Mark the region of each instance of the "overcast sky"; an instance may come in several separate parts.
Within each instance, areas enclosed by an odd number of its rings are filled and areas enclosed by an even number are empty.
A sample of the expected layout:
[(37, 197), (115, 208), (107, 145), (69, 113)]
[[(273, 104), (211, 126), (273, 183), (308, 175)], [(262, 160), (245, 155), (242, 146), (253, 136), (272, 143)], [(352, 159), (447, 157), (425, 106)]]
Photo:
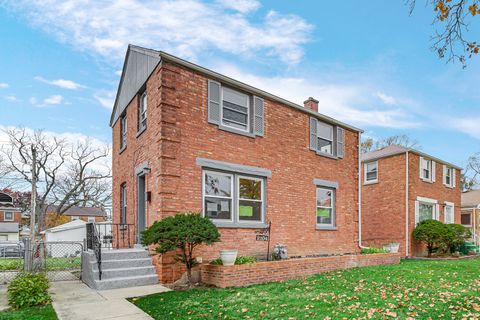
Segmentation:
[(395, 134), (407, 134), (420, 142), (423, 151), (463, 166), (469, 155), (480, 151), (480, 63), (474, 59), (464, 71), (459, 64), (446, 64), (430, 50), (433, 14), (431, 9), (420, 4), (411, 16), (403, 1), (286, 1), (227, 0), (207, 1), (194, 0), (166, 1), (0, 1), (0, 37), (2, 41), (0, 55), (0, 126), (21, 126), (33, 129), (43, 129), (67, 136), (90, 136), (110, 144), (111, 134), (108, 124), (126, 49), (129, 43), (169, 52), (301, 104), (307, 97), (312, 96), (320, 101), (319, 111), (364, 129), (366, 136), (378, 138)]

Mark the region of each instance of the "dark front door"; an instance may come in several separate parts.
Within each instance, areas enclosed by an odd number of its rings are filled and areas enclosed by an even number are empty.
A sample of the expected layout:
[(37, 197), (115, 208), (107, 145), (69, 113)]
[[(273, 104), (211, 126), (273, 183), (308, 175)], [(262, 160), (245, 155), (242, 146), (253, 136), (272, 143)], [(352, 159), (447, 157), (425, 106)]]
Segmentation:
[(146, 202), (145, 195), (146, 191), (145, 182), (145, 177), (144, 175), (140, 175), (139, 177), (138, 175), (138, 191), (137, 200), (138, 198), (137, 207), (137, 243), (140, 243), (140, 239), (141, 233), (146, 227)]

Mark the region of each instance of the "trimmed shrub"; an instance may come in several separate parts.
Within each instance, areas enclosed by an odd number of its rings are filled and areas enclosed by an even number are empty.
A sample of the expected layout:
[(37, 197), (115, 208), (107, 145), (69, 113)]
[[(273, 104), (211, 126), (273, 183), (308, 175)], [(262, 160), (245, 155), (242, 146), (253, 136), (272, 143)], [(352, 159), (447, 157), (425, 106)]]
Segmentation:
[(12, 280), (8, 286), (8, 302), (11, 307), (17, 309), (46, 304), (52, 301), (48, 292), (49, 284), (45, 274), (41, 273), (24, 273), (18, 275)]
[(464, 245), (467, 239), (471, 237), (471, 233), (469, 229), (465, 228), (462, 224), (445, 224), (446, 232), (444, 236), (443, 242), (445, 251), (452, 253), (459, 250), (460, 247)]
[(198, 263), (194, 255), (194, 249), (198, 246), (203, 244), (208, 245), (220, 241), (220, 235), (216, 227), (208, 217), (202, 217), (199, 213), (189, 212), (177, 214), (155, 222), (147, 229), (142, 232), (142, 237), (141, 242), (145, 245), (157, 245), (156, 251), (161, 254), (173, 251), (179, 250), (181, 253), (176, 255), (175, 259), (185, 265), (187, 269), (187, 276), (189, 285), (191, 285), (191, 271)]
[(361, 250), (361, 254), (365, 255), (366, 254), (372, 254), (383, 253), (387, 253), (387, 251), (385, 249), (381, 248), (370, 247), (368, 248), (362, 248)]
[[(235, 261), (235, 265), (252, 264), (257, 262), (257, 258), (254, 256), (238, 256)], [(215, 265), (223, 265), (221, 258), (218, 258), (211, 261), (210, 260), (210, 264)]]
[(430, 219), (429, 220), (425, 220), (419, 223), (413, 231), (412, 235), (414, 239), (423, 243), (427, 246), (428, 253), (428, 257), (430, 257), (436, 248), (440, 247), (444, 244), (445, 236), (447, 229), (443, 223), (439, 221)]

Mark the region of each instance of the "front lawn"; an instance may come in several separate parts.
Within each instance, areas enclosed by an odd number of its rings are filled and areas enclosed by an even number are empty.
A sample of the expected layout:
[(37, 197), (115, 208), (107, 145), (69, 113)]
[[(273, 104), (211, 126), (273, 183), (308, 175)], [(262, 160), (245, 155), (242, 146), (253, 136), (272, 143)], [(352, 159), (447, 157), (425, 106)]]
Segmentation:
[(335, 319), (370, 318), (429, 319), (447, 319), (467, 317), (474, 319), (480, 318), (480, 259), (468, 259), (449, 261), (418, 261), (410, 260), (402, 261), (400, 265), (359, 268), (322, 274), (304, 279), (258, 285), (242, 288), (221, 289), (209, 288), (200, 288), (187, 291), (169, 292), (131, 299), (133, 303), (156, 319), (194, 319), (198, 318), (219, 319), (255, 319), (259, 318), (298, 319), (304, 318)]
[(56, 320), (58, 319), (54, 310), (51, 304), (46, 305), (38, 307), (25, 308), (17, 310), (12, 310), (0, 311), (0, 320), (22, 320), (26, 319), (31, 320)]
[[(46, 270), (62, 270), (77, 269), (81, 268), (81, 257), (47, 257), (45, 264)], [(6, 258), (4, 259), (0, 259), (0, 271), (9, 271), (22, 270), (24, 262), (22, 258)]]

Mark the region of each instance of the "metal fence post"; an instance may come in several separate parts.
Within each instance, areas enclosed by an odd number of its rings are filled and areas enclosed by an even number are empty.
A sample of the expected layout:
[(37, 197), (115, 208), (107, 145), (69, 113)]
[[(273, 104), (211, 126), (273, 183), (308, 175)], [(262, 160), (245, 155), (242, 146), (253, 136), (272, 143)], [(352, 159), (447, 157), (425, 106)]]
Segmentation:
[(27, 272), (31, 271), (32, 269), (32, 258), (31, 249), (32, 247), (31, 238), (27, 237), (23, 239), (24, 245), (24, 271)]

